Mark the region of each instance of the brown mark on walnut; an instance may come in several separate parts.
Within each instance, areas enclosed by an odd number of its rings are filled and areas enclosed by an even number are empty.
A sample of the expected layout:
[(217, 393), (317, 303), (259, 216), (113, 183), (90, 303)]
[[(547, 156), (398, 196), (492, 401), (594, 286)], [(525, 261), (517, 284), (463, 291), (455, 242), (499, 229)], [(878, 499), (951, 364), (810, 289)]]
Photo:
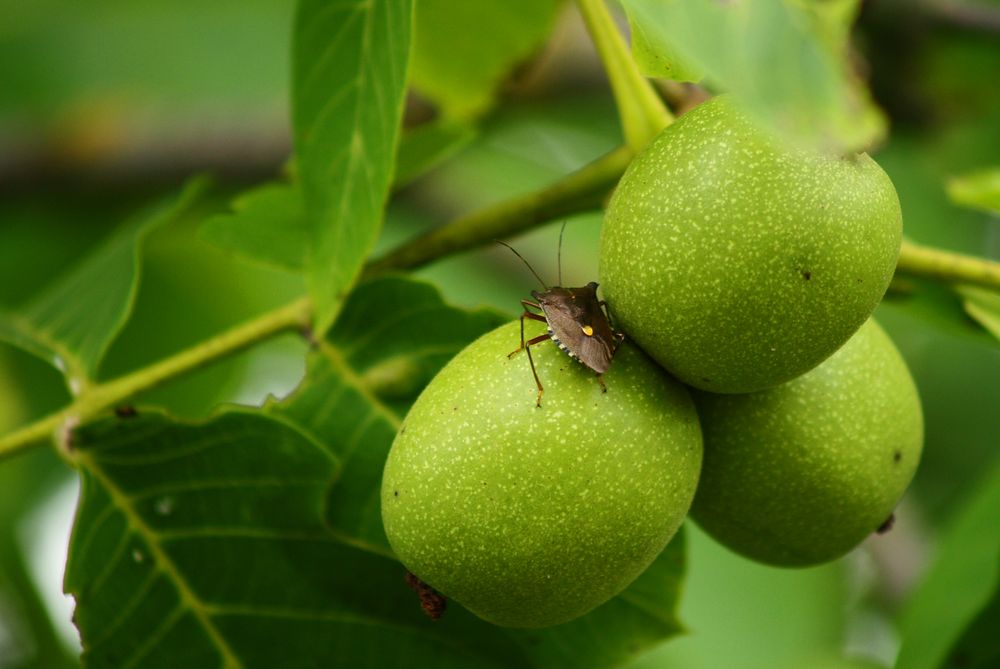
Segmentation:
[(894, 463), (898, 463), (902, 460), (902, 455), (901, 451), (897, 450), (898, 451), (895, 451), (893, 455), (893, 459)]
[(120, 418), (131, 418), (137, 416), (138, 414), (136, 410), (133, 406), (129, 405), (123, 405), (115, 408), (115, 415)]
[(399, 491), (397, 490), (395, 491), (394, 492), (394, 497), (398, 497), (399, 495)]
[(446, 598), (439, 592), (411, 572), (407, 571), (405, 575), (405, 580), (407, 584), (418, 596), (421, 602), (422, 608), (428, 617), (434, 620), (440, 619), (444, 613), (446, 608)]
[(808, 269), (804, 269), (800, 271), (802, 276), (807, 282), (811, 279), (812, 274), (811, 273)]
[(893, 512), (876, 530), (877, 534), (884, 534), (891, 530), (895, 522), (895, 515)]

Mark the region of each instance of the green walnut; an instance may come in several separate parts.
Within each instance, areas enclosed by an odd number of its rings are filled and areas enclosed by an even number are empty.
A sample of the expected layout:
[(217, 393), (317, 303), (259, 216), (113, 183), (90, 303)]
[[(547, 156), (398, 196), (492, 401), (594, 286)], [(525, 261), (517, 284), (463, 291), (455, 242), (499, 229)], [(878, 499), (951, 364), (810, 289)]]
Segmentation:
[(831, 560), (849, 551), (889, 518), (917, 468), (922, 448), (923, 423), (919, 398), (906, 364), (882, 329), (871, 319), (835, 354), (809, 373), (778, 387), (746, 395), (694, 394), (704, 430), (705, 462), (691, 515), (703, 529), (728, 548), (755, 560), (781, 566), (807, 566)]
[(807, 372), (838, 349), (873, 312), (892, 277), (901, 241), (901, 214), (897, 195), (887, 175), (867, 154), (841, 159), (792, 148), (758, 129), (724, 96), (700, 105), (663, 131), (629, 166), (609, 203), (602, 230), (600, 272), (604, 293), (618, 325), (660, 364), (689, 385), (717, 393), (749, 392), (771, 387)]
[[(603, 376), (608, 390), (604, 394), (592, 373), (547, 341), (531, 349), (545, 393), (541, 408), (536, 407), (536, 387), (524, 352), (507, 359), (520, 342), (520, 327), (515, 321), (485, 335), (458, 354), (427, 386), (405, 418), (385, 465), (381, 494), (383, 525), (394, 552), (412, 573), (489, 622), (509, 627), (545, 627), (574, 619), (619, 593), (653, 561), (681, 525), (694, 495), (702, 458), (701, 434), (695, 409), (687, 390), (628, 342), (619, 347), (610, 370)], [(545, 333), (544, 324), (526, 322), (526, 337)]]

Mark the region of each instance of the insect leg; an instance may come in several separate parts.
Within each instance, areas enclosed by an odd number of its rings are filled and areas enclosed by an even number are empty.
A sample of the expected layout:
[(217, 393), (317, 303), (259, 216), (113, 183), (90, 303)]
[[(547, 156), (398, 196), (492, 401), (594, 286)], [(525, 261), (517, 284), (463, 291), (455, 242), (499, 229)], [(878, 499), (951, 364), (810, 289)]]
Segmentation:
[(603, 393), (607, 393), (607, 388), (604, 382), (601, 374), (597, 374), (596, 376), (597, 380), (601, 387)]
[(538, 304), (529, 300), (521, 300), (521, 304), (525, 309), (520, 318), (520, 346), (514, 351), (508, 354), (508, 359), (522, 350), (527, 350), (530, 367), (537, 387), (536, 407), (541, 407), (541, 399), (543, 392), (543, 387), (538, 377), (531, 353), (530, 346), (547, 341), (549, 337), (548, 333), (532, 338), (526, 342), (524, 334), (524, 320), (527, 319), (548, 323), (545, 317), (531, 312), (530, 308), (541, 310), (541, 306)]
[(538, 306), (526, 300), (522, 300), (522, 304), (526, 307), (520, 318), (521, 334), (520, 344), (518, 348), (507, 355), (508, 359), (518, 353), (526, 347), (524, 336), (524, 319), (527, 318), (533, 320), (544, 322), (547, 322), (544, 317), (527, 311), (528, 306)]
[(549, 339), (547, 334), (542, 336), (534, 338), (528, 342), (528, 346), (525, 346), (528, 356), (530, 366), (537, 388), (536, 407), (540, 409), (543, 391), (543, 387), (538, 377), (531, 353), (530, 345)]

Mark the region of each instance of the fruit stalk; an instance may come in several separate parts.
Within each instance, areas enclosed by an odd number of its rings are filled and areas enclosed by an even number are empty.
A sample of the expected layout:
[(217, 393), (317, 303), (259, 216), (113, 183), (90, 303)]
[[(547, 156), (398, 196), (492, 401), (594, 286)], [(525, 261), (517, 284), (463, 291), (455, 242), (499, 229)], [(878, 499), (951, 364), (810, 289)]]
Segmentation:
[(626, 142), (633, 151), (640, 150), (665, 127), (673, 121), (673, 117), (648, 81), (641, 74), (603, 0), (577, 0), (577, 4), (596, 48), (604, 64), (618, 109)]

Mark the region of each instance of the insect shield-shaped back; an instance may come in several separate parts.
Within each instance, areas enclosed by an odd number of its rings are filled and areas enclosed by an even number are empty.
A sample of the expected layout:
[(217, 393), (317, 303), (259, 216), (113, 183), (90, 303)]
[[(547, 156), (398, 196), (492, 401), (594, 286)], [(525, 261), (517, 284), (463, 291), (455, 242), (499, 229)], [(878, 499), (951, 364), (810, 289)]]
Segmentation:
[(556, 345), (574, 359), (601, 375), (609, 369), (613, 356), (623, 336), (614, 332), (597, 296), (597, 282), (590, 282), (586, 286), (575, 288), (555, 287), (542, 292), (536, 291), (531, 292), (543, 312), (548, 326), (548, 334)]
[[(520, 318), (521, 339), (520, 346), (509, 354), (508, 358), (525, 349), (537, 388), (536, 406), (540, 407), (544, 390), (534, 365), (530, 347), (550, 339), (563, 351), (595, 372), (602, 391), (608, 392), (601, 375), (608, 370), (617, 347), (624, 339), (624, 334), (615, 332), (611, 326), (606, 303), (597, 298), (598, 283), (592, 282), (579, 288), (548, 287), (526, 260), (511, 245), (497, 241), (512, 251), (528, 268), (543, 287), (544, 291), (532, 291), (531, 296), (538, 301), (520, 300), (524, 310)], [(524, 341), (524, 322), (525, 318), (547, 323), (547, 334)], [(559, 253), (559, 278), (561, 284), (561, 245), (565, 222), (560, 232)], [(542, 315), (534, 313), (531, 309), (540, 310)]]
[[(534, 365), (530, 347), (550, 339), (563, 351), (595, 372), (602, 391), (608, 392), (601, 375), (608, 370), (616, 349), (624, 338), (624, 334), (613, 332), (606, 310), (606, 303), (597, 299), (596, 290), (599, 284), (592, 282), (583, 287), (575, 288), (553, 287), (541, 292), (532, 290), (532, 296), (538, 301), (521, 300), (525, 309), (521, 316), (521, 345), (509, 354), (508, 359), (525, 348), (537, 389), (536, 406), (540, 407), (544, 390)], [(546, 334), (524, 341), (524, 322), (525, 318), (545, 322), (548, 328)], [(543, 315), (534, 314), (530, 309), (542, 310)]]

